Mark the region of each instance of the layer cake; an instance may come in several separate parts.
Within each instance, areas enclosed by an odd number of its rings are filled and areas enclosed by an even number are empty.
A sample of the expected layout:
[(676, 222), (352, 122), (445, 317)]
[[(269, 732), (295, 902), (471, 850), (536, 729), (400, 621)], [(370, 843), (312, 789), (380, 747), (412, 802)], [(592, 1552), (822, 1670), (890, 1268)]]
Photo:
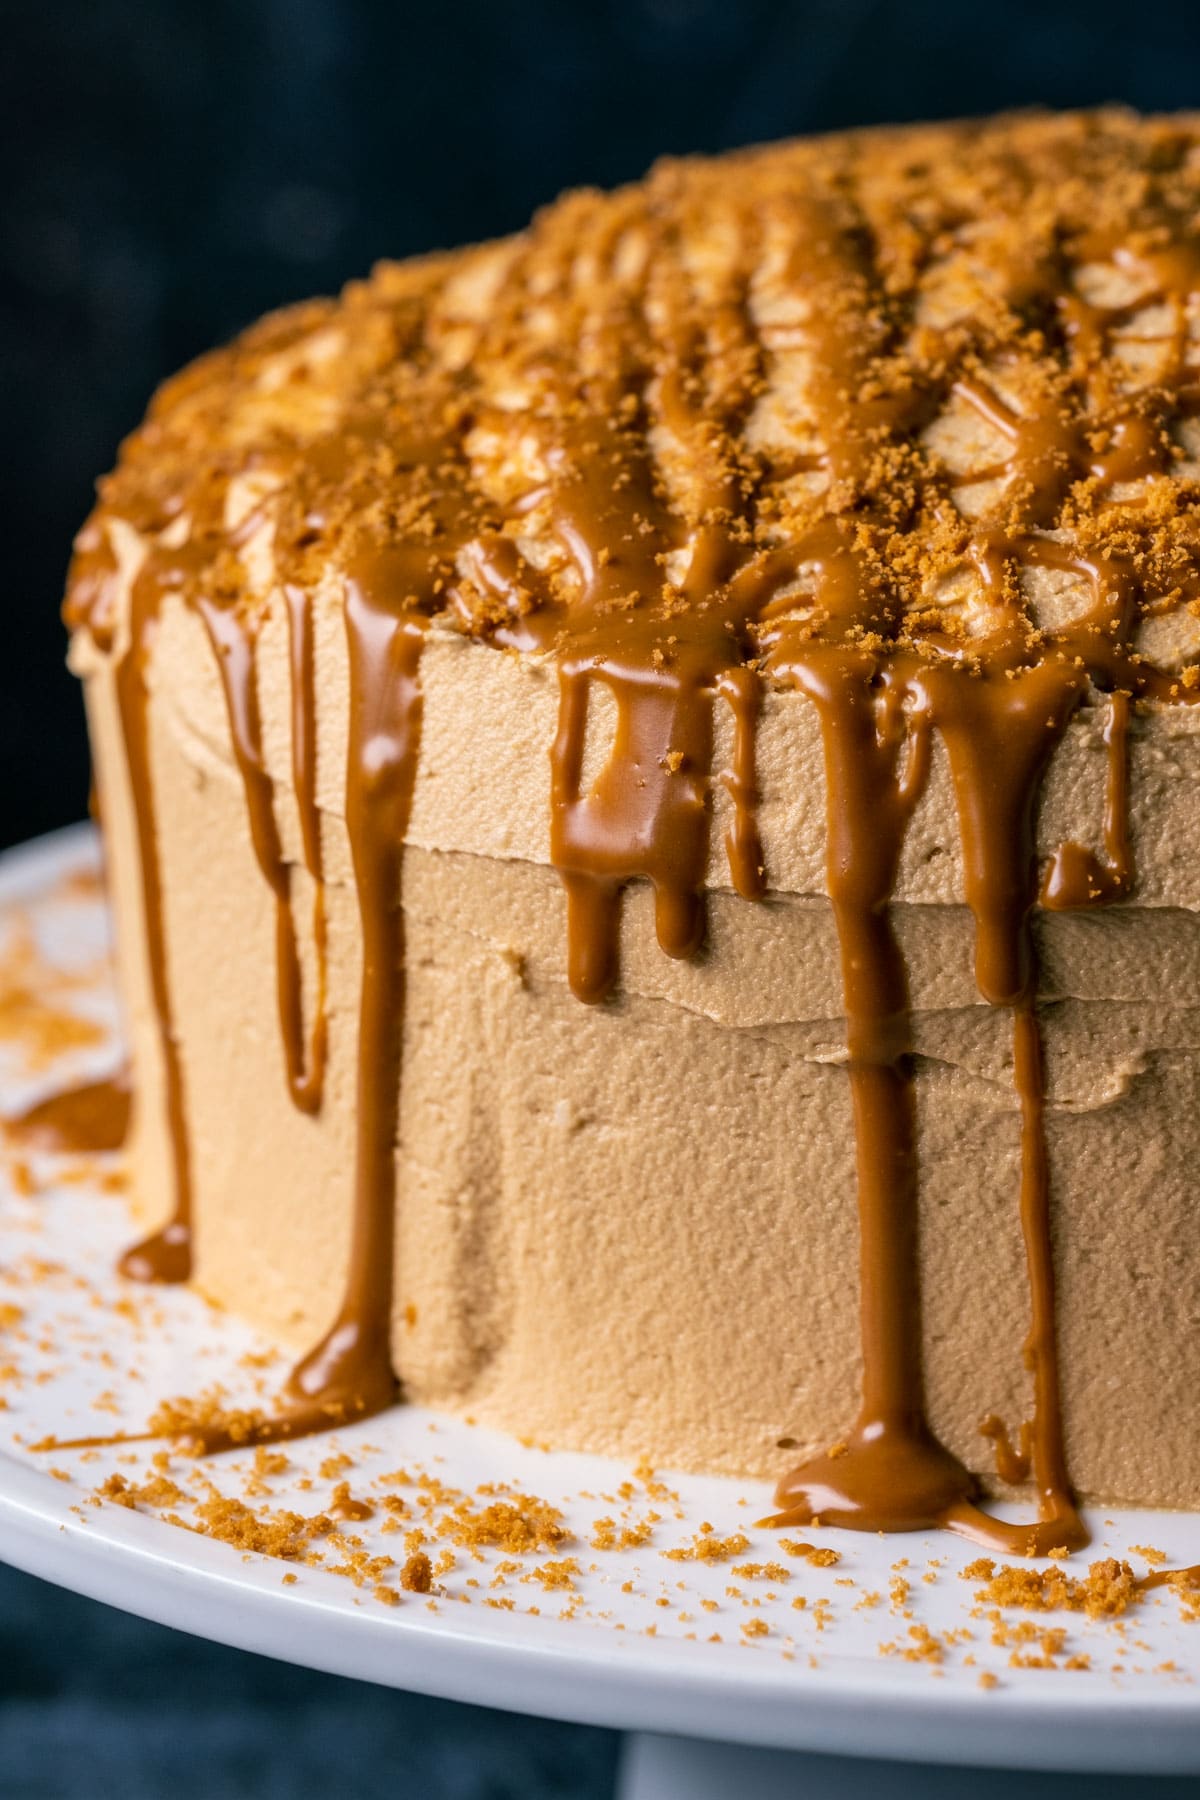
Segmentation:
[[(1080, 1542), (1076, 1499), (1200, 1505), (1200, 1248), (1194, 1186), (1200, 1140), (1200, 251), (1200, 121), (1106, 111), (850, 134), (659, 167), (638, 186), (568, 195), (508, 241), (378, 269), (365, 284), (269, 318), (162, 389), (79, 538), (66, 610), (94, 748), (135, 1083), (131, 1182), (147, 1235), (124, 1264), (136, 1278), (187, 1279), (296, 1347), (297, 1373), (263, 1435), (310, 1429), (411, 1397), (550, 1443), (778, 1480), (781, 1515), (896, 1529), (940, 1522), (1008, 1548)], [(1004, 1527), (983, 1506), (1006, 1483), (1031, 1495), (1030, 1523)]]

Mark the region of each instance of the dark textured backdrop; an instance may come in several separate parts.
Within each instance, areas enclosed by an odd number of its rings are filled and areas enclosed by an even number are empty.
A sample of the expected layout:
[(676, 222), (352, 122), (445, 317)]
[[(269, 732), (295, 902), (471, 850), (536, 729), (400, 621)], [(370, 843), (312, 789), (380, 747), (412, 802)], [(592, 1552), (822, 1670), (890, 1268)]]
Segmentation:
[[(1036, 101), (1072, 106), (1116, 97), (1149, 109), (1200, 103), (1200, 9), (1196, 0), (1160, 0), (1142, 9), (1095, 0), (808, 0), (535, 0), (530, 4), (325, 0), (0, 0), (0, 402), (4, 639), (0, 655), (0, 843), (12, 842), (82, 815), (87, 759), (77, 700), (64, 671), (57, 608), (71, 534), (88, 507), (91, 484), (161, 376), (272, 305), (335, 287), (376, 260), (507, 231), (565, 185), (634, 177), (657, 155), (857, 123), (977, 112)], [(540, 1800), (554, 1794), (601, 1800), (611, 1785), (612, 1739), (355, 1689), (157, 1632), (0, 1571), (0, 1793), (38, 1796), (361, 1795), (386, 1790), (416, 1800)]]

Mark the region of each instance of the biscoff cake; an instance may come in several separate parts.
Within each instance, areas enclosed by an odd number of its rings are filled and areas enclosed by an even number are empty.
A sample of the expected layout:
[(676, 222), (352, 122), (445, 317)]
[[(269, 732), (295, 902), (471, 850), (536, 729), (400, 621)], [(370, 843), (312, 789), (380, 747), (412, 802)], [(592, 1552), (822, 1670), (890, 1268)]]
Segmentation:
[[(416, 1399), (546, 1442), (777, 1483), (779, 1516), (897, 1530), (941, 1523), (1006, 1549), (1080, 1543), (1078, 1500), (1200, 1506), (1200, 1010), (1200, 120), (1103, 111), (853, 133), (662, 166), (625, 190), (568, 194), (510, 240), (381, 268), (340, 296), (272, 316), (164, 387), (80, 533), (66, 607), (86, 693), (134, 1074), (131, 1183), (145, 1233), (123, 1264), (135, 1279), (187, 1280), (295, 1347), (296, 1372), (261, 1434), (284, 1436)], [(1019, 1526), (987, 1510), (1009, 1488), (1028, 1501)]]

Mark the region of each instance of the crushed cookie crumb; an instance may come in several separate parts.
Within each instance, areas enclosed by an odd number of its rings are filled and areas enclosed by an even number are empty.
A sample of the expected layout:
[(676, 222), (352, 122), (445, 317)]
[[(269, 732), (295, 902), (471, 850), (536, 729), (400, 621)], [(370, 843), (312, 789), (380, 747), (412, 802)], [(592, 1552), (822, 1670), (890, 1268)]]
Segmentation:
[(432, 1566), (428, 1555), (424, 1551), (416, 1550), (409, 1555), (400, 1572), (399, 1578), (401, 1586), (405, 1591), (420, 1594), (429, 1594), (433, 1586)]

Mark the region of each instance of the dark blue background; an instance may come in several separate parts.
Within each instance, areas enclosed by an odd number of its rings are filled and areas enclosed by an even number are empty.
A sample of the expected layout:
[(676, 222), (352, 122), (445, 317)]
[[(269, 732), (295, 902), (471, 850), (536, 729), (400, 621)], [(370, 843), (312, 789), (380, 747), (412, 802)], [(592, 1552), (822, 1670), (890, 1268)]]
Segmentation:
[[(564, 186), (633, 178), (658, 155), (864, 122), (957, 115), (1034, 102), (1073, 105), (1118, 98), (1152, 110), (1200, 102), (1200, 10), (1196, 1), (1010, 0), (809, 0), (549, 0), (411, 5), (364, 0), (4, 0), (0, 7), (0, 401), (4, 637), (0, 642), (0, 844), (82, 815), (87, 755), (76, 697), (64, 672), (57, 610), (70, 536), (89, 504), (90, 488), (162, 375), (271, 305), (336, 286), (375, 260), (508, 231)], [(607, 1735), (532, 1724), (334, 1682), (176, 1637), (0, 1570), (0, 1793), (43, 1796), (337, 1795), (608, 1800), (615, 1744)]]
[(609, 1733), (509, 1716), (374, 1688), (236, 1652), (141, 1622), (0, 1567), (0, 1796), (13, 1800), (376, 1800), (611, 1800), (617, 1740)]

